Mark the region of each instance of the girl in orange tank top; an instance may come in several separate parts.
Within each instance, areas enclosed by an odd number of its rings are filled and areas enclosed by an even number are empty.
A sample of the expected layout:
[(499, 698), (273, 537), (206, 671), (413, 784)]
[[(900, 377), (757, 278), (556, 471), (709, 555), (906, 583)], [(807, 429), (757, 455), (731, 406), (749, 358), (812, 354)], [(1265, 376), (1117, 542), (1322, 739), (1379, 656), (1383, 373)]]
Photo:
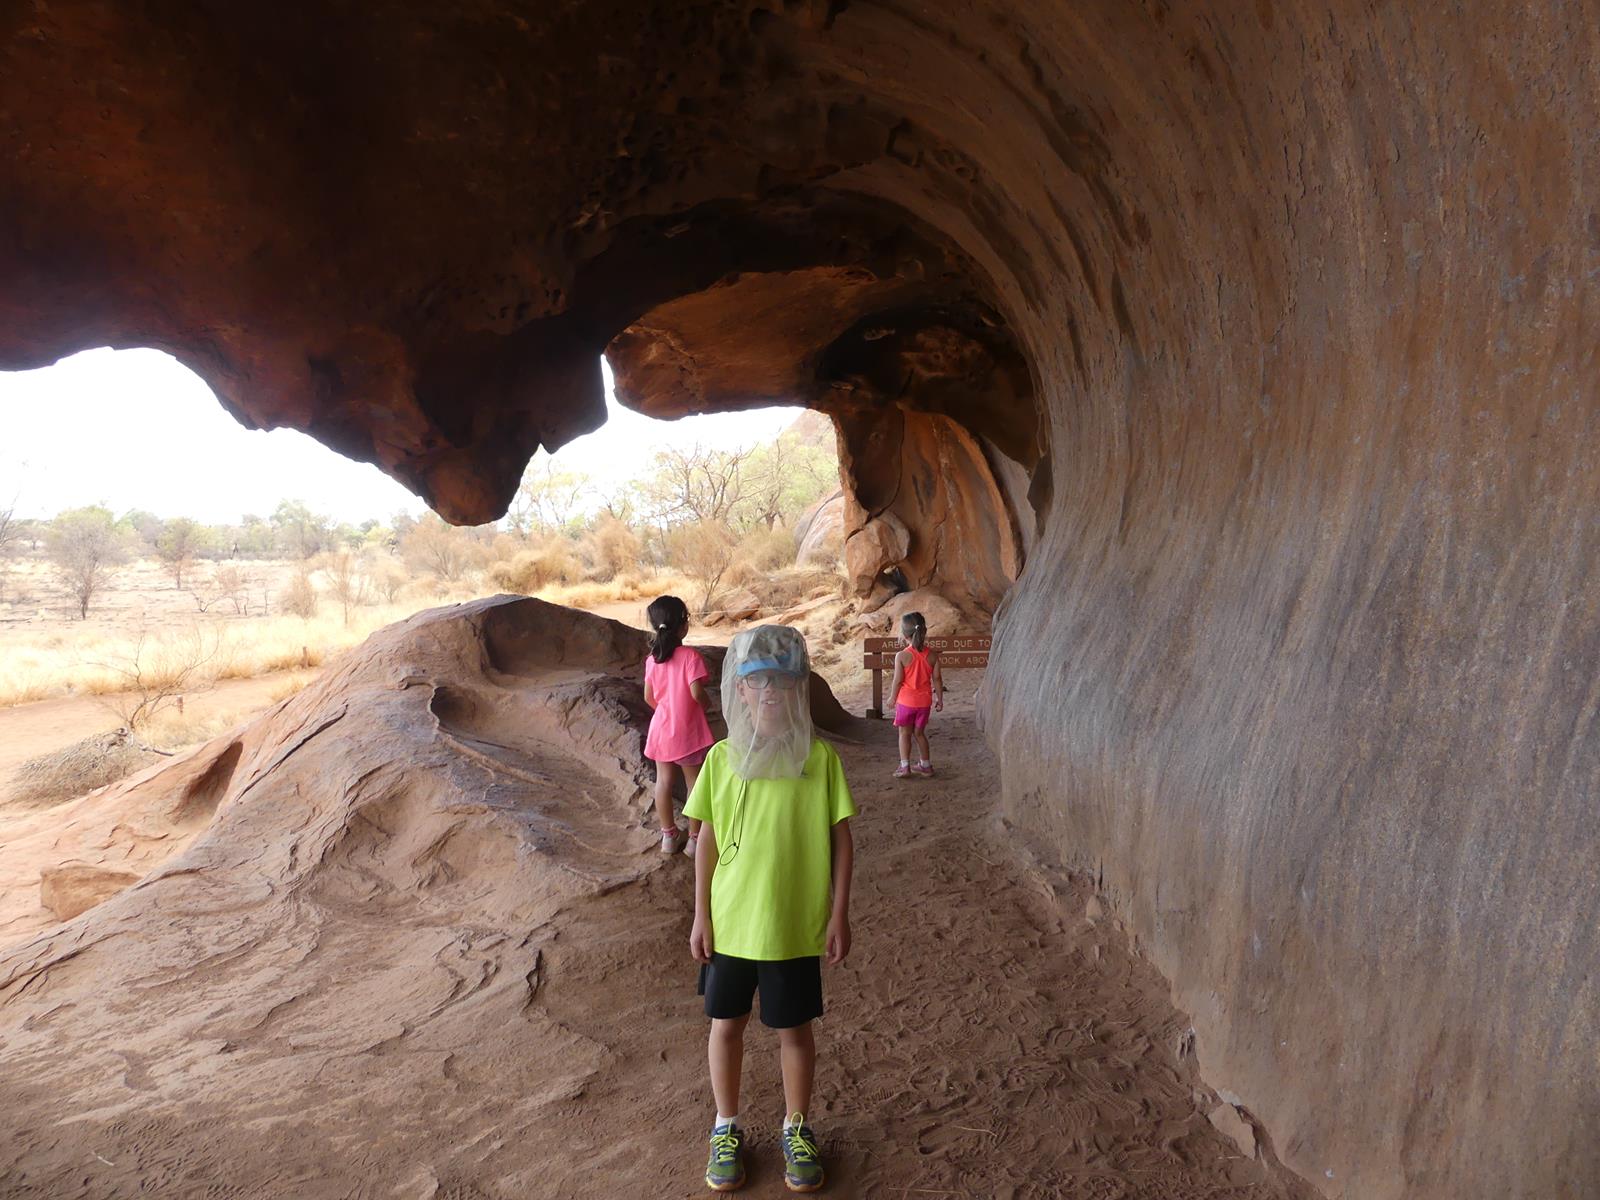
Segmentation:
[[(943, 687), (938, 652), (926, 649), (927, 627), (922, 613), (912, 612), (902, 617), (900, 631), (903, 647), (896, 656), (891, 692), (895, 706), (894, 724), (898, 727), (900, 760), (895, 778), (934, 775), (926, 729), (931, 710), (942, 710)], [(914, 762), (910, 760), (914, 739), (920, 756)]]

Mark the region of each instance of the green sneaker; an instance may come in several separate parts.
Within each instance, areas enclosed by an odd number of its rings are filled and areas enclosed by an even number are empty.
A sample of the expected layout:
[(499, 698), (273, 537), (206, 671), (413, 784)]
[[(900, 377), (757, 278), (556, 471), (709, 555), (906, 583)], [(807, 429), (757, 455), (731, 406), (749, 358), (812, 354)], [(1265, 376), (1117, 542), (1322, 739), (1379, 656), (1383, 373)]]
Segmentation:
[(705, 1174), (706, 1185), (712, 1190), (722, 1192), (734, 1191), (743, 1186), (746, 1177), (742, 1154), (744, 1137), (743, 1130), (733, 1125), (715, 1127), (710, 1139), (710, 1151)]
[(788, 1189), (795, 1192), (815, 1192), (822, 1188), (825, 1177), (814, 1135), (801, 1114), (795, 1113), (783, 1133), (783, 1144), (785, 1163), (785, 1182)]

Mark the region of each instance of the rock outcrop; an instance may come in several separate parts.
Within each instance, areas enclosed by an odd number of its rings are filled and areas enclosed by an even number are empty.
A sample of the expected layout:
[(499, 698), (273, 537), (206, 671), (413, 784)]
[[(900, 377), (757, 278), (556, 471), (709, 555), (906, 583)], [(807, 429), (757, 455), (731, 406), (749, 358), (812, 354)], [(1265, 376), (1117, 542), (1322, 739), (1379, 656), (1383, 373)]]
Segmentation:
[[(604, 1053), (533, 1007), (554, 915), (583, 898), (597, 898), (659, 865), (642, 744), (648, 713), (642, 701), (643, 631), (537, 600), (502, 597), (427, 612), (376, 634), (302, 691), (244, 727), (167, 765), (51, 812), (65, 841), (0, 846), (6, 920), (0, 928), (0, 999), (6, 1091), (44, 1081), (81, 1113), (134, 1105), (145, 1129), (205, 1097), (205, 1112), (260, 1123), (258, 1194), (335, 1195), (339, 1188), (271, 1179), (272, 1111), (337, 1113), (341, 1105), (383, 1106), (385, 1089), (489, 1078), (502, 1054), (547, 1068), (546, 1092), (505, 1098), (521, 1114), (571, 1097)], [(133, 1173), (163, 1195), (198, 1195), (205, 1183), (172, 1174), (177, 1158)], [(823, 681), (813, 681), (813, 716), (824, 730), (850, 723)], [(79, 858), (45, 866), (34, 887), (19, 886), (22, 859), (53, 847)], [(0, 1151), (0, 1191), (36, 1194)], [(321, 1165), (341, 1179), (349, 1165), (330, 1148)], [(190, 1150), (208, 1143), (203, 1130), (186, 1131)], [(33, 1161), (51, 1160), (50, 1146), (32, 1145)], [(394, 1056), (379, 1072), (371, 1055)], [(54, 1077), (70, 1059), (72, 1078)]]
[[(859, 527), (890, 512), (907, 525), (906, 586), (991, 596), (1009, 580), (984, 693), (1016, 826), (1095, 878), (1192, 1013), (1205, 1071), (1327, 1195), (1364, 1200), (1549, 1197), (1600, 1191), (1591, 1049), (1600, 1035), (1594, 902), (1600, 471), (1589, 280), (1600, 256), (1594, 6), (1574, 0), (1475, 7), (1465, 22), (1348, 0), (910, 4), (804, 0), (655, 4), (619, 14), (602, 4), (436, 6), (405, 0), (385, 7), (14, 5), (0, 21), (0, 366), (30, 367), (91, 344), (162, 346), (195, 368), (245, 423), (299, 428), (402, 479), (457, 522), (496, 516), (530, 453), (599, 423), (602, 349), (628, 402), (660, 416), (796, 399), (838, 420)], [(453, 878), (517, 877), (518, 820), (491, 795), (467, 840), (385, 850), (386, 809), (332, 842), (297, 834), (300, 809), (244, 804), (225, 818), (280, 854), (292, 843), (372, 869), (338, 875), (351, 903), (380, 904), (393, 880), (449, 894)], [(389, 682), (381, 704), (438, 745), (496, 710)], [(78, 921), (121, 922), (150, 894), (218, 912), (192, 876), (163, 869)], [(533, 948), (477, 943), (396, 944), (396, 962), (498, 955), (515, 983)], [(336, 738), (366, 796), (396, 785), (346, 725)], [(410, 769), (429, 789), (459, 777), (429, 750)], [(516, 912), (557, 901), (540, 883)]]
[(841, 489), (820, 500), (806, 511), (796, 525), (795, 533), (797, 548), (796, 562), (800, 565), (837, 569), (840, 565), (843, 548), (846, 499)]

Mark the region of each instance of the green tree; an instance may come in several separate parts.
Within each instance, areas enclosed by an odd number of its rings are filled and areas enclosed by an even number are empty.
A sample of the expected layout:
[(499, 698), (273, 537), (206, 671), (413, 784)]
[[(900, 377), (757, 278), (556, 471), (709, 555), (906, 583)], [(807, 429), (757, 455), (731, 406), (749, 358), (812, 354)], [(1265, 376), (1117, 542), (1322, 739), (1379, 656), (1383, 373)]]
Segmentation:
[(180, 517), (167, 521), (156, 540), (156, 553), (173, 577), (175, 588), (182, 590), (184, 576), (191, 568), (195, 559), (206, 547), (206, 529), (190, 518)]
[(245, 514), (238, 525), (225, 531), (230, 543), (225, 547), (229, 556), (253, 559), (264, 559), (272, 557), (276, 551), (277, 545), (274, 527), (268, 520), (256, 514)]
[(551, 457), (540, 450), (528, 465), (505, 520), (506, 528), (524, 537), (534, 533), (567, 533), (581, 514), (584, 502), (592, 490), (588, 476), (580, 473), (557, 470)]
[(787, 431), (774, 442), (755, 448), (744, 465), (742, 497), (733, 516), (735, 525), (748, 530), (758, 524), (772, 530), (780, 521), (789, 524), (810, 505), (839, 486), (839, 472), (836, 448), (817, 444), (791, 431)]
[(8, 562), (15, 548), (20, 545), (23, 533), (22, 524), (15, 516), (16, 498), (14, 497), (4, 508), (0, 508), (0, 595), (3, 595), (7, 583)]
[(152, 513), (143, 510), (131, 509), (115, 521), (119, 527), (137, 537), (141, 550), (154, 550), (163, 528), (163, 521)]
[(745, 495), (747, 465), (753, 453), (752, 449), (721, 450), (704, 448), (698, 445), (689, 450), (670, 448), (656, 453), (653, 472), (641, 485), (641, 492), (656, 519), (669, 526), (690, 523), (730, 524)]
[(4, 508), (0, 508), (0, 560), (9, 557), (15, 544), (22, 540), (22, 522), (15, 516), (16, 498), (14, 497)]
[(78, 603), (81, 619), (86, 619), (88, 608), (93, 598), (112, 579), (116, 566), (127, 560), (124, 535), (119, 531), (111, 513), (103, 507), (92, 506), (61, 513), (52, 521), (46, 539), (47, 551), (64, 586)]
[(312, 512), (308, 506), (297, 500), (285, 500), (279, 504), (271, 519), (277, 533), (279, 548), (292, 557), (307, 560), (322, 550), (330, 541), (329, 520), (324, 516)]

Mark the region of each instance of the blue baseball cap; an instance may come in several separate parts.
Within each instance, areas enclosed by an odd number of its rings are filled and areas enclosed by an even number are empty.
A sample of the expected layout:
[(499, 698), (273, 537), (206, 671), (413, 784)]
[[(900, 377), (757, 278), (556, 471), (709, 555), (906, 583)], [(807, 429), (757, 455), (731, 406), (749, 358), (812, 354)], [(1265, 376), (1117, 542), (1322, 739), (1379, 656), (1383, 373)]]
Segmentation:
[(729, 653), (735, 658), (735, 676), (741, 678), (754, 673), (768, 671), (797, 676), (809, 674), (809, 664), (804, 638), (798, 630), (788, 626), (766, 625), (739, 634), (731, 643)]

